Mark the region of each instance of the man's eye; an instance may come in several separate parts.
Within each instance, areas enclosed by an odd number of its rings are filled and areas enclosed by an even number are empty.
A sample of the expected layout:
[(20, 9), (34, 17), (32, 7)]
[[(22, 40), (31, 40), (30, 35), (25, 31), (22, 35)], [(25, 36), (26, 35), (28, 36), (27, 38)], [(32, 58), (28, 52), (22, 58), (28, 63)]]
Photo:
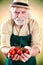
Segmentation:
[(14, 13), (19, 14), (21, 12), (16, 12)]
[(22, 14), (23, 12), (23, 14), (27, 12), (23, 11)]

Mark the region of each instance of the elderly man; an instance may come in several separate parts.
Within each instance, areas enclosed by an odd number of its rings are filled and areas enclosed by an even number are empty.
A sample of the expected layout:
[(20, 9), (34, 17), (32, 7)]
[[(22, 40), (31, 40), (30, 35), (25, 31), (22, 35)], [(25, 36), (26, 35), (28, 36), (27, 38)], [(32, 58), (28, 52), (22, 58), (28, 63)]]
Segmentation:
[[(36, 65), (36, 60), (35, 56), (40, 53), (40, 43), (41, 37), (40, 36), (40, 32), (37, 22), (30, 18), (29, 13), (29, 11), (28, 13), (29, 9), (28, 0), (14, 0), (10, 7), (10, 9), (11, 19), (6, 22), (2, 25), (2, 29), (1, 42), (1, 50), (6, 56), (6, 65), (18, 65), (16, 64), (23, 65)], [(15, 54), (13, 58), (10, 59), (9, 51), (10, 49), (15, 47), (16, 46), (20, 46), (22, 49), (22, 47), (26, 49), (28, 49), (29, 53), (30, 54), (24, 53), (20, 54), (22, 55)]]

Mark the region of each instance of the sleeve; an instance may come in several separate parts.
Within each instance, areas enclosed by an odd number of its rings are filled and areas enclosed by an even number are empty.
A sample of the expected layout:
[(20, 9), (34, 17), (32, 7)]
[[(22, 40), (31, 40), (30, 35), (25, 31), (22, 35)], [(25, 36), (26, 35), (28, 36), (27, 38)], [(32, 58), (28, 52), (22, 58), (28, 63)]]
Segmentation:
[(0, 47), (7, 46), (5, 47), (10, 47), (10, 37), (8, 33), (8, 30), (6, 24), (2, 24), (1, 27), (1, 46)]
[(33, 21), (33, 23), (32, 28), (33, 26), (32, 33), (32, 41), (31, 46), (36, 47), (38, 47), (40, 50), (41, 52), (41, 30), (37, 22), (35, 21)]

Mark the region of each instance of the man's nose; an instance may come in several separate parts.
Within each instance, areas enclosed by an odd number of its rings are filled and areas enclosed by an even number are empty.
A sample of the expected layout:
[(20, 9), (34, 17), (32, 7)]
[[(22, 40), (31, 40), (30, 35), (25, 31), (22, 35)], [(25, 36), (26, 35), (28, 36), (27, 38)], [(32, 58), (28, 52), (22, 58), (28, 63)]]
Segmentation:
[(20, 12), (18, 15), (19, 19), (20, 18), (22, 17), (22, 13)]

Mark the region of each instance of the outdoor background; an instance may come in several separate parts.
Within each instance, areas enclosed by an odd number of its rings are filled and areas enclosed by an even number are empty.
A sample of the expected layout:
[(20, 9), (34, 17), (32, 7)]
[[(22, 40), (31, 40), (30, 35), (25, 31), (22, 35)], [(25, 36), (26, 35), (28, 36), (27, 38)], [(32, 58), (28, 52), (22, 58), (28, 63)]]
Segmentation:
[[(30, 10), (31, 16), (35, 19), (36, 19), (41, 29), (42, 40), (41, 43), (42, 49), (40, 54), (39, 55), (38, 54), (36, 58), (37, 60), (37, 65), (43, 65), (43, 0), (29, 0)], [(10, 5), (12, 0), (0, 0), (0, 31), (1, 29), (1, 24), (6, 21), (10, 18), (9, 9), (9, 5)], [(1, 52), (0, 50), (0, 65), (4, 65), (6, 57), (5, 59), (5, 57)], [(0, 33), (1, 35), (1, 31)], [(0, 37), (1, 37), (1, 36), (0, 35)], [(1, 43), (0, 42), (0, 44), (1, 44)]]

